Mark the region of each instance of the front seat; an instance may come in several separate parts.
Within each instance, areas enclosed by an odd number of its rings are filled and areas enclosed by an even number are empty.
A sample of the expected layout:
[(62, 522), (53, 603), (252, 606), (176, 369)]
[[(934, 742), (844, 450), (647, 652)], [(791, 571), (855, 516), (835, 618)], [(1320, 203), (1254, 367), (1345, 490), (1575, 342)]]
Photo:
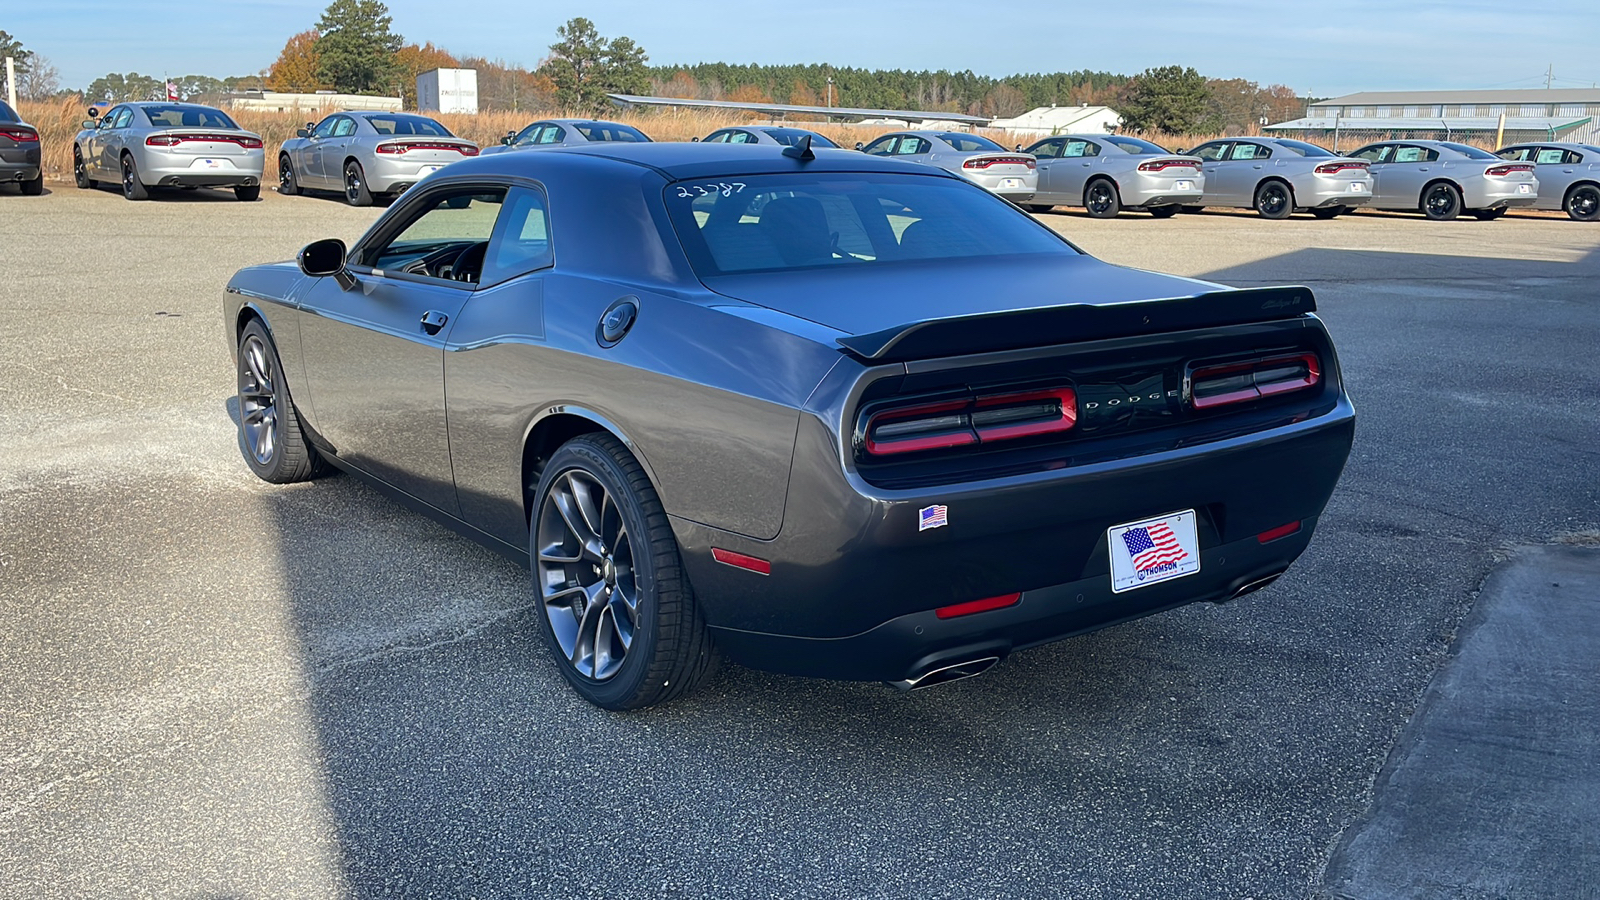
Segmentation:
[(759, 226), (763, 234), (777, 250), (787, 266), (824, 263), (832, 260), (832, 240), (825, 211), (820, 201), (811, 197), (792, 196), (773, 198), (761, 211)]

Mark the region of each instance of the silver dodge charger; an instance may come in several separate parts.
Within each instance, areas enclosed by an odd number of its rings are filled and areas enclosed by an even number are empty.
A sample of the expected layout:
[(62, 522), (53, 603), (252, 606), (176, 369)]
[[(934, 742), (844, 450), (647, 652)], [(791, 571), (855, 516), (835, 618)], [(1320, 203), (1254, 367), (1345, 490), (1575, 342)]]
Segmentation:
[(1340, 156), (1316, 144), (1280, 138), (1242, 138), (1207, 142), (1189, 152), (1205, 161), (1206, 191), (1200, 206), (1254, 208), (1263, 218), (1284, 219), (1298, 209), (1306, 209), (1318, 218), (1330, 219), (1371, 201), (1374, 183), (1366, 160)]
[(818, 149), (837, 148), (837, 144), (822, 134), (807, 129), (778, 126), (755, 125), (722, 128), (713, 132), (704, 138), (695, 138), (696, 142), (711, 143), (756, 144), (797, 146), (805, 136), (810, 138), (810, 146)]
[(1031, 154), (1009, 151), (992, 141), (977, 135), (958, 132), (908, 131), (882, 136), (865, 145), (858, 144), (856, 148), (868, 154), (933, 165), (961, 176), (1015, 203), (1026, 203), (1034, 198), (1038, 184), (1037, 162)]
[(263, 141), (259, 135), (240, 128), (224, 111), (202, 105), (173, 102), (138, 102), (118, 104), (97, 119), (88, 119), (74, 139), (73, 162), (75, 185), (85, 189), (96, 187), (100, 181), (120, 182), (123, 195), (130, 200), (148, 200), (151, 187), (174, 187), (189, 189), (204, 187), (232, 188), (240, 201), (253, 201), (259, 197), (264, 161)]
[(0, 183), (16, 182), (23, 194), (36, 196), (43, 193), (40, 138), (37, 128), (22, 121), (21, 117), (5, 102), (0, 101)]
[(1482, 149), (1454, 142), (1425, 140), (1401, 140), (1372, 143), (1349, 155), (1369, 162), (1374, 181), (1371, 207), (1388, 210), (1419, 211), (1428, 218), (1437, 221), (1455, 220), (1464, 210), (1482, 221), (1497, 218), (1511, 207), (1532, 207), (1538, 200), (1539, 182), (1530, 163), (1510, 163)]
[(479, 154), (478, 144), (455, 136), (444, 125), (430, 118), (414, 114), (378, 111), (349, 111), (331, 114), (315, 125), (299, 131), (297, 137), (284, 142), (279, 154), (279, 193), (294, 195), (308, 189), (339, 191), (351, 206), (371, 206), (375, 196), (402, 193), (422, 178), (453, 162)]
[(1533, 164), (1539, 184), (1539, 190), (1533, 208), (1565, 211), (1572, 219), (1579, 221), (1600, 221), (1600, 146), (1579, 143), (1542, 142), (1511, 145), (1498, 151), (1494, 154), (1503, 160)]
[(1037, 158), (1039, 184), (1030, 211), (1044, 212), (1056, 205), (1083, 206), (1093, 218), (1114, 218), (1123, 208), (1142, 209), (1161, 219), (1170, 216), (1182, 206), (1200, 200), (1206, 183), (1199, 158), (1175, 154), (1153, 143), (1136, 138), (1114, 135), (1061, 135), (1040, 140), (1025, 151)]
[(541, 120), (530, 124), (519, 132), (508, 134), (499, 145), (484, 148), (483, 153), (490, 154), (529, 149), (544, 149), (612, 142), (634, 143), (651, 142), (650, 138), (641, 131), (626, 124), (603, 120), (566, 118)]

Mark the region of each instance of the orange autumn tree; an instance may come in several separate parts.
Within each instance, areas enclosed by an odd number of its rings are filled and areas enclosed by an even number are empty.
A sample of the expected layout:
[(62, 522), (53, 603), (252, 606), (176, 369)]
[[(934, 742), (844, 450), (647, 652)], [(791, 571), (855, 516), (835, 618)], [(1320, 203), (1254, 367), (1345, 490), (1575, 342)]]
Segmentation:
[(395, 62), (400, 74), (402, 95), (405, 105), (409, 108), (416, 108), (416, 78), (422, 73), (439, 68), (458, 68), (461, 64), (453, 55), (434, 45), (430, 41), (422, 45), (411, 44), (402, 47), (395, 53)]
[(319, 33), (313, 29), (295, 35), (289, 39), (279, 57), (272, 65), (268, 74), (268, 84), (272, 90), (286, 92), (310, 92), (320, 89), (322, 85), (317, 76), (320, 57), (316, 49)]

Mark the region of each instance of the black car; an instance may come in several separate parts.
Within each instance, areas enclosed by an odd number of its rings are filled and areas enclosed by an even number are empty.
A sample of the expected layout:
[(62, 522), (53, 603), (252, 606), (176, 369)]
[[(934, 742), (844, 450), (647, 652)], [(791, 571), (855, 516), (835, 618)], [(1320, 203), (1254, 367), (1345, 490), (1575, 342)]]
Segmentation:
[(43, 179), (41, 163), (41, 142), (37, 128), (24, 122), (16, 111), (4, 101), (0, 101), (0, 183), (16, 183), (24, 195), (36, 196), (43, 194)]
[(545, 634), (570, 684), (596, 705), (628, 709), (668, 700), (694, 687), (719, 651), (744, 665), (796, 674), (922, 686), (978, 673), (1011, 652), (1195, 601), (1226, 601), (1271, 583), (1304, 551), (1347, 459), (1355, 422), (1332, 345), (1306, 288), (1233, 289), (1101, 263), (995, 195), (937, 168), (801, 146), (618, 144), (467, 159), (421, 181), (348, 250), (336, 239), (307, 245), (297, 261), (242, 269), (229, 284), (223, 315), (237, 358), (244, 458), (268, 482), (301, 481), (328, 464), (357, 474), (531, 568)]

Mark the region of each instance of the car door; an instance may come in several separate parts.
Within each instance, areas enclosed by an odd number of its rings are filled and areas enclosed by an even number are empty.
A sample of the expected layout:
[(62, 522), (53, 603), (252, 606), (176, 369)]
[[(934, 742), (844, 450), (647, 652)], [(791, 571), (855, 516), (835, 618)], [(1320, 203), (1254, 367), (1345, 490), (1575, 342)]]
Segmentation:
[(124, 105), (117, 108), (102, 118), (103, 130), (97, 130), (99, 168), (107, 180), (121, 181), (121, 151), (127, 144), (127, 136), (132, 127), (135, 110), (130, 106)]
[(315, 186), (323, 188), (342, 188), (342, 184), (331, 180), (324, 166), (324, 146), (329, 139), (340, 116), (330, 115), (322, 120), (313, 128), (301, 152), (305, 175), (313, 180)]
[(1053, 138), (1036, 143), (1025, 151), (1034, 156), (1037, 162), (1038, 185), (1035, 195), (1035, 203), (1068, 203), (1057, 196), (1059, 192), (1054, 189), (1054, 171), (1059, 163), (1064, 139), (1060, 138)]
[(1063, 144), (1059, 163), (1055, 168), (1051, 189), (1063, 198), (1062, 202), (1072, 205), (1082, 205), (1084, 201), (1084, 192), (1089, 176), (1096, 170), (1096, 163), (1101, 160), (1099, 144), (1082, 139), (1066, 139)]
[(121, 110), (120, 106), (109, 110), (95, 122), (95, 127), (85, 139), (81, 149), (87, 173), (91, 178), (101, 178), (105, 176), (103, 153), (106, 135), (109, 131), (116, 115)]
[(300, 298), (302, 354), (312, 426), (342, 460), (433, 507), (453, 514), (458, 511), (446, 427), (444, 384), (444, 349), (451, 327), (477, 282), (452, 277), (470, 270), (462, 254), (473, 251), (483, 260), (507, 190), (503, 185), (440, 185), (409, 199), (353, 249), (348, 271), (357, 284), (346, 291), (335, 277), (310, 282)]
[(1350, 154), (1354, 158), (1366, 160), (1369, 164), (1369, 171), (1373, 180), (1372, 191), (1373, 195), (1372, 206), (1380, 208), (1396, 208), (1396, 204), (1400, 203), (1390, 186), (1398, 181), (1398, 172), (1395, 178), (1390, 177), (1390, 164), (1394, 151), (1394, 145), (1386, 143), (1368, 145)]
[(1215, 141), (1195, 147), (1189, 154), (1203, 159), (1202, 169), (1205, 179), (1203, 199), (1207, 205), (1236, 205), (1223, 195), (1224, 181), (1222, 175), (1232, 143), (1227, 141)]
[(1535, 165), (1535, 177), (1539, 180), (1542, 205), (1552, 208), (1561, 208), (1568, 187), (1576, 178), (1581, 154), (1561, 147), (1541, 146), (1531, 150), (1530, 161)]
[(1393, 207), (1399, 209), (1420, 209), (1422, 189), (1427, 182), (1437, 175), (1439, 151), (1433, 148), (1413, 144), (1397, 143), (1384, 165), (1385, 193)]
[(327, 138), (319, 142), (320, 167), (326, 183), (332, 188), (342, 190), (344, 186), (344, 161), (355, 153), (355, 144), (358, 124), (355, 118), (347, 115), (335, 115), (333, 119), (331, 130)]
[[(1240, 206), (1254, 206), (1256, 188), (1263, 174), (1266, 159), (1272, 154), (1269, 147), (1249, 141), (1238, 141), (1233, 144), (1225, 160), (1219, 164), (1217, 194), (1224, 199), (1227, 205)], [(1207, 178), (1208, 194), (1211, 187), (1209, 174)]]

